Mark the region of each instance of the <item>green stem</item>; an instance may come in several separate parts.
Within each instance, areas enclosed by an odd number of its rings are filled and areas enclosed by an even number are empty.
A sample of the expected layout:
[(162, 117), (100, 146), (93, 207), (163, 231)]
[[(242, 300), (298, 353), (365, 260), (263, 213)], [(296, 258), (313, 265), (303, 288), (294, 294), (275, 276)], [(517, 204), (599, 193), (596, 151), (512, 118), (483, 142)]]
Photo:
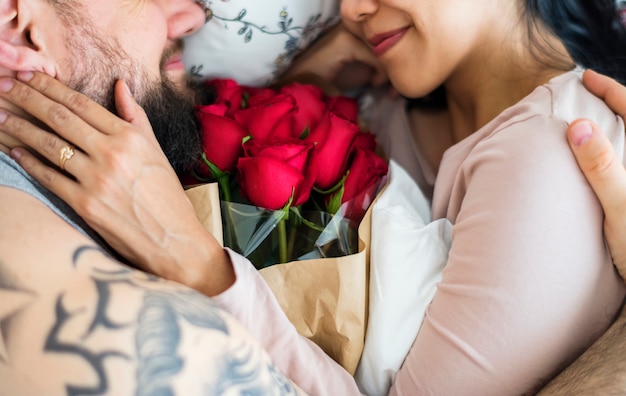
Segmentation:
[(278, 239), (279, 249), (279, 257), (280, 263), (286, 263), (288, 259), (287, 250), (287, 240), (286, 223), (286, 219), (283, 217), (279, 222), (277, 226), (278, 228), (278, 235), (279, 241)]
[(217, 180), (219, 186), (223, 194), (223, 200), (227, 202), (231, 202), (230, 185), (229, 177), (225, 173), (225, 175), (220, 176)]
[(291, 229), (289, 233), (289, 238), (287, 246), (288, 252), (288, 257), (293, 257), (295, 243), (297, 234), (298, 228), (295, 224), (291, 223)]
[(221, 191), (222, 191), (222, 196), (224, 201), (231, 202), (230, 183), (229, 173), (225, 172), (221, 170), (207, 158), (206, 153), (202, 153), (202, 159), (209, 169), (212, 175), (217, 181)]

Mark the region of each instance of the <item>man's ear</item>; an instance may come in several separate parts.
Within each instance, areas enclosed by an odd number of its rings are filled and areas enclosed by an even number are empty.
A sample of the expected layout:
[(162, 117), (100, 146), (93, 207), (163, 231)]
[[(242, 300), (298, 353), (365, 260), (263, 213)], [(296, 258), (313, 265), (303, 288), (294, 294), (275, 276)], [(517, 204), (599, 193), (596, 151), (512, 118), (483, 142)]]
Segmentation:
[(44, 72), (54, 77), (56, 76), (55, 62), (43, 53), (42, 48), (38, 48), (37, 44), (31, 40), (31, 28), (33, 23), (32, 16), (29, 11), (29, 7), (22, 4), (25, 0), (0, 0), (0, 68), (13, 72), (20, 71), (39, 71)]

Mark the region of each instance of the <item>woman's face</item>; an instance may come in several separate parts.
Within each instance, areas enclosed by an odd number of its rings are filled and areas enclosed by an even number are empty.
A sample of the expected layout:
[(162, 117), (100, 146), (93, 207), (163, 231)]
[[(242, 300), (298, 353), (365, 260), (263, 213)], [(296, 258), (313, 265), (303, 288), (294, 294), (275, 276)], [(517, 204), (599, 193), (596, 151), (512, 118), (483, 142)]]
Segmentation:
[[(481, 57), (489, 55), (487, 49), (496, 33), (502, 37), (503, 33), (496, 25), (502, 26), (503, 1), (491, 0), (341, 0), (341, 10), (344, 21), (350, 30), (369, 44), (376, 56), (380, 59), (396, 89), (401, 93), (410, 97), (423, 96), (459, 73), (465, 75), (481, 63)], [(505, 0), (510, 4), (517, 1)]]

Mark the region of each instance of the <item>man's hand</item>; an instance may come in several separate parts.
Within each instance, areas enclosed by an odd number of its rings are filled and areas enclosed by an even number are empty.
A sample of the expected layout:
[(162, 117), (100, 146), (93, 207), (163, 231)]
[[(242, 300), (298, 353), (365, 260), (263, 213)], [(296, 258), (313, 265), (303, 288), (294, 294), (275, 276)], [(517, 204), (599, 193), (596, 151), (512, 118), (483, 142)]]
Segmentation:
[[(17, 80), (6, 78), (0, 79), (0, 95), (50, 128), (55, 134), (42, 129), (30, 121), (4, 110), (0, 111), (0, 130), (24, 143), (55, 166), (49, 166), (23, 148), (14, 148), (10, 153), (28, 173), (67, 203), (118, 252), (133, 264), (149, 272), (190, 286), (212, 296), (228, 288), (234, 280), (232, 267), (226, 254), (218, 243), (201, 225), (174, 172), (157, 142), (145, 112), (133, 99), (124, 82), (118, 81), (115, 88), (115, 100), (121, 119), (83, 95), (70, 89), (58, 81), (42, 73), (20, 72)], [(69, 147), (73, 147), (73, 153), (63, 157)]]
[(338, 25), (324, 33), (320, 39), (297, 58), (283, 77), (288, 80), (297, 76), (311, 74), (318, 76), (332, 83), (342, 91), (360, 88), (367, 85), (379, 86), (387, 82), (387, 76), (380, 63), (366, 44), (347, 30), (341, 22)]
[[(572, 150), (582, 170), (599, 199), (605, 212), (605, 232), (614, 262), (622, 276), (626, 279), (626, 171), (606, 136), (601, 132), (595, 124), (588, 120), (577, 120), (571, 124), (567, 132), (568, 139)], [(624, 117), (626, 113), (626, 87), (609, 78), (587, 70), (582, 78), (586, 87), (593, 93), (604, 100), (614, 112)]]

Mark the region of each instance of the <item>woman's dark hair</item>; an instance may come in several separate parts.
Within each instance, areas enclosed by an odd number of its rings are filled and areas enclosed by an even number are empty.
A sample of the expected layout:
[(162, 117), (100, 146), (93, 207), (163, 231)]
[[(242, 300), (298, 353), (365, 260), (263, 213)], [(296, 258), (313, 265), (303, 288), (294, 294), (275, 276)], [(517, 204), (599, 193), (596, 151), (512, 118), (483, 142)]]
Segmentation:
[[(615, 0), (525, 0), (526, 16), (530, 27), (536, 26), (539, 20), (553, 31), (561, 40), (576, 63), (586, 68), (590, 68), (614, 78), (622, 83), (626, 83), (626, 29), (621, 15), (622, 7), (626, 5), (626, 1), (620, 1), (618, 5)], [(531, 36), (531, 40), (537, 41), (537, 37)], [(538, 30), (528, 29), (532, 33)]]

